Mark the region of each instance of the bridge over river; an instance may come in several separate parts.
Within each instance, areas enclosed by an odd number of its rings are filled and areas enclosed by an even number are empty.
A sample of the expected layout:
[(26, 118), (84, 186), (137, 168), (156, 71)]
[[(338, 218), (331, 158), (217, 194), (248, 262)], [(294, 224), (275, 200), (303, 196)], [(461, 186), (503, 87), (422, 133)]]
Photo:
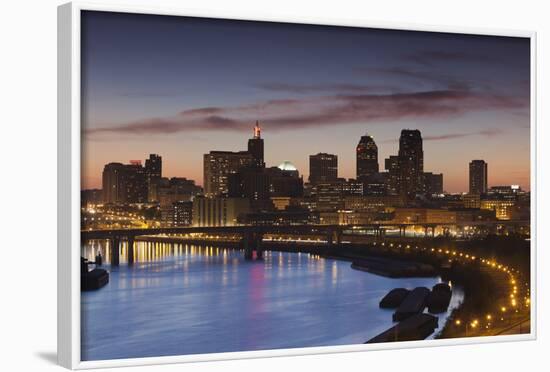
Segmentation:
[[(262, 257), (262, 241), (265, 234), (273, 234), (320, 235), (326, 237), (324, 243), (329, 248), (342, 244), (342, 237), (344, 233), (352, 233), (356, 231), (368, 232), (378, 240), (385, 240), (387, 230), (399, 231), (399, 237), (404, 237), (409, 229), (421, 227), (423, 229), (425, 238), (434, 237), (436, 228), (441, 228), (445, 232), (452, 228), (462, 229), (479, 226), (496, 230), (501, 226), (517, 225), (517, 222), (505, 221), (485, 221), (481, 222), (447, 223), (379, 223), (360, 225), (280, 225), (250, 226), (246, 225), (226, 226), (200, 226), (123, 229), (81, 230), (81, 241), (85, 242), (89, 240), (110, 240), (112, 262), (115, 266), (119, 265), (120, 249), (120, 241), (127, 241), (129, 248), (133, 247), (136, 237), (163, 235), (210, 234), (222, 234), (240, 236), (240, 241), (245, 253), (245, 258), (251, 258), (254, 251), (258, 257)], [(133, 249), (128, 249), (128, 263), (134, 263)]]

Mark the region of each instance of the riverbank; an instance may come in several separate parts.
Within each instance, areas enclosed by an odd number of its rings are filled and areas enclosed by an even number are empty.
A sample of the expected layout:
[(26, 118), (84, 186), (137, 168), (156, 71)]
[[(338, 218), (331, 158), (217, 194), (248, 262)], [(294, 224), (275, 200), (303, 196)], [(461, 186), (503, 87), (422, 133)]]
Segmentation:
[(414, 262), (409, 262), (396, 259), (391, 259), (376, 257), (369, 257), (352, 261), (351, 268), (354, 269), (392, 278), (423, 277), (432, 277), (437, 276), (435, 268), (431, 265)]
[[(460, 286), (464, 293), (463, 304), (452, 312), (442, 329), (436, 334), (436, 338), (455, 338), (499, 335), (512, 324), (529, 318), (530, 312), (529, 303), (529, 283), (519, 271), (498, 262), (493, 254), (490, 259), (483, 256), (483, 243), (465, 242), (461, 248), (455, 244), (451, 249), (445, 240), (428, 242), (425, 246), (409, 244), (379, 244), (368, 247), (348, 246), (338, 252), (331, 252), (330, 257), (336, 258), (340, 257), (350, 261), (365, 259), (374, 256), (415, 263), (419, 262), (433, 266), (437, 275), (454, 286)], [(525, 324), (521, 329), (522, 333), (530, 333)]]

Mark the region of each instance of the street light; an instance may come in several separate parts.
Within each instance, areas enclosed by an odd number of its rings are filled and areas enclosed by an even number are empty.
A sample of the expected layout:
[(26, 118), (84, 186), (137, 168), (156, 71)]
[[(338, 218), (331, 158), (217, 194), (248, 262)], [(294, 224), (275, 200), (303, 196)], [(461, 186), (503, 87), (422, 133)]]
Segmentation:
[[(474, 330), (477, 326), (477, 320), (472, 321), (470, 324), (469, 323), (471, 329)], [(468, 336), (468, 325), (466, 325), (466, 336)]]

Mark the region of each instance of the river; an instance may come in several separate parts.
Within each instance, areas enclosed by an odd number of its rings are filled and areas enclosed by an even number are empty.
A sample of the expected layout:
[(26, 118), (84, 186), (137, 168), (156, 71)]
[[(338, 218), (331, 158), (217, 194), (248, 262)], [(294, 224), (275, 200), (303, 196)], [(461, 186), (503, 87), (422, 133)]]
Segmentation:
[[(82, 255), (92, 260), (100, 249), (106, 261), (103, 267), (110, 272), (110, 282), (100, 290), (82, 293), (81, 300), (81, 360), (95, 360), (274, 349), (353, 344), (362, 343), (392, 326), (392, 311), (379, 309), (378, 302), (390, 290), (397, 287), (433, 286), (440, 278), (421, 278), (391, 279), (351, 269), (349, 262), (321, 258), (303, 253), (266, 252), (263, 260), (245, 261), (241, 251), (214, 247), (203, 248), (182, 244), (135, 242), (136, 262), (130, 266), (126, 264), (126, 249), (122, 249), (120, 267), (110, 267), (106, 242), (97, 241), (86, 244), (82, 249)], [(439, 315), (439, 329), (441, 329), (450, 311), (459, 305), (463, 298), (463, 292), (455, 286), (449, 312)]]

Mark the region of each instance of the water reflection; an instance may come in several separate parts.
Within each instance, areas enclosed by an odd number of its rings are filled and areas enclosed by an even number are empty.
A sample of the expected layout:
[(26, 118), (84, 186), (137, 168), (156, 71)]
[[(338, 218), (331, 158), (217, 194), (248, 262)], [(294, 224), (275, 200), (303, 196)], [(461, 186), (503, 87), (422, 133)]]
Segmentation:
[[(389, 279), (350, 269), (350, 263), (322, 258), (301, 253), (266, 252), (262, 261), (244, 261), (243, 252), (214, 246), (202, 247), (190, 245), (139, 241), (134, 244), (135, 265), (128, 265), (128, 248), (125, 242), (121, 244), (120, 267), (110, 267), (110, 255), (109, 242), (93, 240), (82, 249), (82, 255), (93, 261), (100, 250), (111, 276), (109, 284), (100, 291), (82, 293), (82, 359), (88, 360), (126, 358), (331, 345), (362, 343), (391, 326), (391, 311), (378, 309), (378, 301), (387, 291), (396, 287), (433, 286), (439, 278)], [(463, 297), (455, 288), (451, 305), (456, 307)], [(440, 327), (446, 315), (440, 315)]]

